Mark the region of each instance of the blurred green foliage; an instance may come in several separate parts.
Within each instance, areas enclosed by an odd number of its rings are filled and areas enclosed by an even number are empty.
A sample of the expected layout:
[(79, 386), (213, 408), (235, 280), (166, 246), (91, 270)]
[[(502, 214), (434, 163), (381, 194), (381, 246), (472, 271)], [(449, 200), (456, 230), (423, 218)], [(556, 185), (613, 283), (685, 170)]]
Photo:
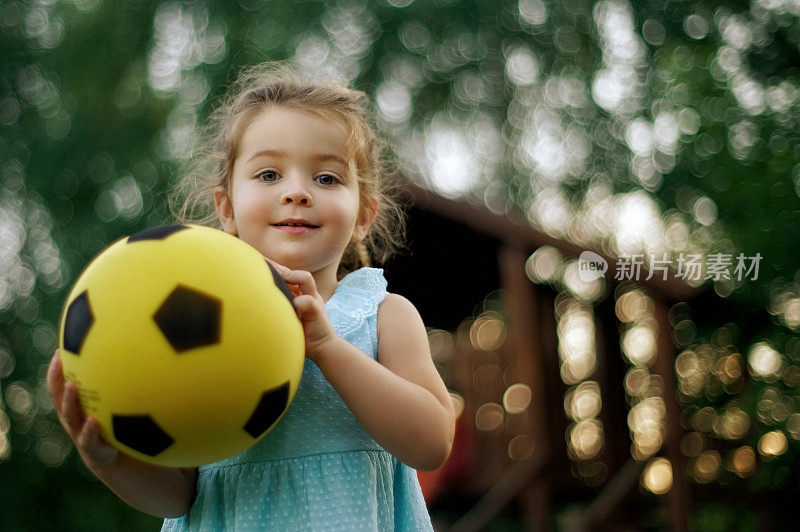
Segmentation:
[[(799, 319), (791, 301), (800, 297), (800, 226), (800, 141), (798, 127), (800, 20), (796, 2), (643, 0), (639, 1), (441, 0), (170, 2), (81, 0), (0, 2), (0, 529), (124, 529), (155, 528), (159, 522), (126, 507), (87, 473), (55, 419), (42, 378), (56, 341), (57, 320), (67, 288), (90, 258), (116, 238), (168, 219), (164, 195), (190, 149), (194, 133), (239, 68), (265, 60), (293, 59), (306, 69), (337, 74), (374, 97), (385, 129), (408, 173), (436, 183), (416, 140), (442, 120), (452, 129), (473, 127), (476, 138), (501, 139), (501, 148), (486, 148), (456, 195), (484, 202), (495, 211), (527, 213), (536, 200), (555, 190), (575, 208), (587, 204), (598, 185), (617, 195), (644, 189), (666, 219), (679, 219), (687, 231), (677, 248), (764, 255), (758, 280), (715, 288), (726, 297), (722, 312), (695, 307), (696, 343), (712, 338), (727, 323), (742, 354), (755, 341), (767, 338), (782, 356), (784, 369), (800, 361)], [(746, 440), (756, 447), (759, 436), (786, 423), (758, 416), (758, 397), (766, 386), (780, 391), (791, 414), (800, 407), (796, 380), (779, 377), (749, 383), (739, 399), (754, 422)], [(790, 451), (772, 460), (748, 481), (730, 477), (753, 491), (797, 488), (797, 441), (790, 439)], [(542, 159), (540, 124), (562, 135), (560, 167)], [(730, 515), (716, 507), (704, 507), (696, 517), (705, 530), (708, 523), (730, 523)], [(595, 245), (614, 251), (613, 235), (598, 232)], [(703, 197), (714, 202), (710, 219), (695, 208)], [(712, 395), (696, 402), (723, 406), (727, 397)], [(575, 160), (572, 137), (586, 153)], [(528, 137), (534, 138), (534, 148), (520, 155)]]

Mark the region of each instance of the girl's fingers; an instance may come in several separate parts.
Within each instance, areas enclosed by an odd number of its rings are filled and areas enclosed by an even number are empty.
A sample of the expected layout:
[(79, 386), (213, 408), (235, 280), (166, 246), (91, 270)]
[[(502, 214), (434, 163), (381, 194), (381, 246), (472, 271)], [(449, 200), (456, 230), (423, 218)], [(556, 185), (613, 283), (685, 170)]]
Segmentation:
[(77, 440), (82, 449), (94, 460), (99, 461), (106, 461), (112, 458), (116, 454), (117, 450), (102, 439), (100, 432), (100, 425), (96, 418), (92, 416), (87, 416)]
[(289, 269), (271, 259), (265, 257), (265, 260), (276, 270), (283, 276), (287, 271), (291, 271)]
[(313, 277), (309, 271), (297, 270), (295, 271), (289, 271), (283, 276), (287, 283), (298, 286), (302, 294), (315, 295), (317, 294), (316, 284)]
[(63, 394), (63, 387), (64, 383), (60, 355), (58, 350), (56, 350), (49, 364), (46, 378), (49, 392), (54, 405), (58, 410), (61, 405), (61, 401)]
[(315, 317), (318, 312), (318, 308), (317, 303), (314, 297), (309, 295), (304, 294), (296, 297), (293, 303), (296, 311), (300, 317), (308, 319)]
[(67, 431), (73, 439), (77, 436), (84, 424), (85, 416), (80, 405), (79, 397), (77, 387), (73, 382), (67, 382), (64, 386), (64, 390), (61, 409), (61, 419)]
[[(309, 272), (300, 270), (294, 271), (266, 257), (267, 262), (273, 266), (288, 284), (292, 294), (296, 297), (302, 294), (315, 293), (316, 287), (313, 278)], [(307, 280), (310, 279), (310, 284)]]

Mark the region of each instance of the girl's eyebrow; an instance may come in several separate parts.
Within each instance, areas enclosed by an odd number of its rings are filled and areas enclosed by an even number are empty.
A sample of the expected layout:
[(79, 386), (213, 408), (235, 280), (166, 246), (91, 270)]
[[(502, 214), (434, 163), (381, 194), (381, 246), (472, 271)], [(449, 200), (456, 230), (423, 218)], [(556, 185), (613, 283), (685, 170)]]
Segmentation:
[(316, 160), (323, 162), (328, 161), (333, 161), (339, 163), (347, 168), (347, 163), (344, 159), (339, 156), (332, 154), (316, 154), (311, 156)]
[(268, 157), (281, 158), (287, 156), (287, 152), (283, 151), (273, 150), (262, 150), (254, 153), (248, 160), (248, 162), (259, 157)]
[[(254, 153), (248, 160), (248, 162), (259, 157), (266, 157), (283, 158), (288, 156), (287, 151), (277, 150), (261, 150)], [(346, 161), (340, 156), (333, 154), (315, 154), (311, 156), (314, 160), (322, 162), (331, 161), (337, 162), (346, 167), (347, 165)]]

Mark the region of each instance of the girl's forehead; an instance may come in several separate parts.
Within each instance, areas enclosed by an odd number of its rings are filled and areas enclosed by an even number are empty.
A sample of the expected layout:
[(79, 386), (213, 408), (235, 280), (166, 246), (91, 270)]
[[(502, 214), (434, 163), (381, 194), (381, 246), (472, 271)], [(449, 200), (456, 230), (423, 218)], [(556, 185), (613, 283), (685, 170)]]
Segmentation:
[(306, 111), (283, 106), (272, 106), (257, 114), (246, 128), (242, 138), (241, 153), (266, 150), (281, 151), (322, 151), (345, 158), (347, 136), (344, 128), (319, 115)]

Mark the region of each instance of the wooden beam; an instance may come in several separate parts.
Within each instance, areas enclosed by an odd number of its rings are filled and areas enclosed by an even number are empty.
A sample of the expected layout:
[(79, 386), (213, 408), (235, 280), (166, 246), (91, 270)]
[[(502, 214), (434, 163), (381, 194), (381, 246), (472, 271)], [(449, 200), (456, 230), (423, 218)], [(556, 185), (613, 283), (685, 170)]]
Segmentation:
[[(451, 200), (404, 179), (400, 179), (398, 185), (402, 190), (401, 196), (410, 204), (462, 224), (481, 234), (486, 235), (512, 246), (531, 251), (546, 245), (554, 247), (567, 257), (576, 258), (584, 251), (588, 250), (598, 254), (608, 263), (609, 269), (605, 276), (613, 276), (617, 269), (618, 259), (600, 250), (576, 245), (566, 240), (554, 238), (533, 228), (522, 216), (512, 214), (504, 215), (492, 213), (486, 209), (465, 201)], [(690, 300), (702, 291), (698, 288), (692, 287), (671, 272), (664, 281), (660, 275), (655, 275), (650, 279), (638, 280), (664, 299), (675, 301)], [(642, 266), (641, 277), (647, 278), (647, 268)]]
[(507, 473), (502, 477), (500, 481), (493, 485), (474, 506), (449, 528), (449, 532), (477, 532), (484, 529), (489, 522), (501, 511), (524, 489), (535, 479), (540, 475), (545, 464), (545, 460), (539, 454), (534, 454), (528, 459), (515, 463)]
[(582, 511), (578, 510), (568, 516), (566, 528), (567, 532), (584, 532), (600, 529), (600, 525), (615, 511), (628, 493), (637, 485), (645, 464), (644, 462), (639, 462), (631, 458), (622, 466), (616, 474), (604, 487), (594, 500)]

